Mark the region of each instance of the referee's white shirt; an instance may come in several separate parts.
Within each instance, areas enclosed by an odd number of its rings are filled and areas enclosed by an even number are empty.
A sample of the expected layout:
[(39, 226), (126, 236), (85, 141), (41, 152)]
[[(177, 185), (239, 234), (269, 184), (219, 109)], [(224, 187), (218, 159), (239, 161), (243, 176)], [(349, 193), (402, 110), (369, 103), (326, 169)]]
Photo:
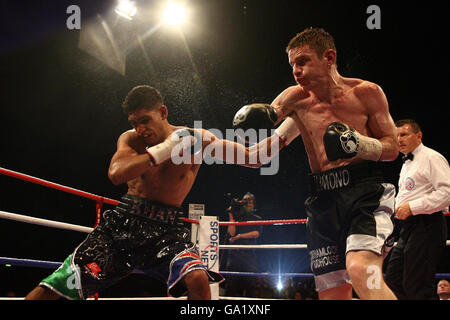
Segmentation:
[(420, 144), (412, 153), (414, 156), (413, 160), (406, 160), (402, 167), (398, 183), (399, 187), (398, 194), (396, 198), (396, 207), (408, 202), (413, 215), (422, 214), (429, 214), (440, 211), (447, 212), (450, 205), (450, 168), (447, 160), (439, 153), (432, 149)]

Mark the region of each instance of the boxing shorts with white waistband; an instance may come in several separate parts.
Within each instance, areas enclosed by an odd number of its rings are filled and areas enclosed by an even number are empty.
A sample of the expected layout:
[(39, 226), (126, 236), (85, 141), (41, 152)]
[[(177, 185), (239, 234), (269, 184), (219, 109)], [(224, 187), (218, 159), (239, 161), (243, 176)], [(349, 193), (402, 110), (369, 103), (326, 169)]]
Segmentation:
[(191, 271), (201, 269), (207, 272), (210, 282), (221, 282), (225, 279), (219, 274), (209, 270), (202, 262), (197, 250), (190, 240), (190, 231), (185, 227), (182, 218), (184, 213), (178, 208), (169, 206), (127, 194), (121, 198), (120, 203), (112, 210), (105, 211), (99, 224), (53, 274), (41, 281), (40, 285), (47, 287), (65, 298), (74, 300), (85, 299), (96, 294), (137, 270), (167, 283), (167, 294), (176, 297), (183, 295), (187, 291), (181, 279)]
[(383, 182), (382, 171), (378, 163), (370, 161), (363, 161), (311, 175), (311, 195), (305, 202), (307, 217), (307, 244), (317, 291), (333, 288), (350, 282), (345, 263), (346, 253), (350, 251), (367, 250), (380, 255), (383, 253), (385, 241), (394, 229), (391, 218), (394, 212), (395, 188), (392, 184)]

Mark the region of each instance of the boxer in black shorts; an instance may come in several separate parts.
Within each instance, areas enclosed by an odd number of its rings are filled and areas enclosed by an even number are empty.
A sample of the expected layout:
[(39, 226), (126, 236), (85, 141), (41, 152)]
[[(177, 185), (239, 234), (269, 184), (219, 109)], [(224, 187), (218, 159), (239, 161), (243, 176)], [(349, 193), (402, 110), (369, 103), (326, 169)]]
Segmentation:
[[(113, 283), (136, 269), (156, 275), (168, 284), (168, 293), (175, 296), (187, 291), (188, 299), (211, 299), (209, 282), (219, 282), (223, 280), (221, 276), (208, 271), (202, 264), (190, 240), (189, 232), (180, 223), (181, 212), (179, 209), (195, 181), (201, 162), (191, 161), (199, 147), (203, 149), (213, 142), (220, 148), (241, 148), (241, 152), (245, 152), (242, 146), (216, 137), (207, 130), (174, 126), (168, 122), (168, 111), (158, 90), (148, 85), (142, 85), (134, 88), (129, 92), (122, 105), (122, 109), (127, 116), (132, 129), (122, 133), (117, 140), (117, 148), (111, 160), (108, 172), (108, 176), (114, 185), (127, 184), (128, 190), (120, 205), (113, 210), (105, 212), (99, 225), (52, 276), (47, 278), (27, 295), (25, 299), (57, 299), (63, 297), (74, 299), (86, 298), (91, 294)], [(188, 161), (177, 162), (173, 157), (186, 152)], [(206, 133), (210, 139), (202, 138)]]
[[(148, 85), (141, 85), (132, 89), (125, 98), (122, 107), (132, 128), (122, 133), (117, 140), (117, 148), (111, 160), (108, 172), (108, 177), (114, 185), (127, 184), (128, 189), (127, 194), (115, 209), (105, 212), (99, 225), (75, 251), (64, 262), (62, 266), (28, 294), (25, 299), (57, 299), (61, 297), (75, 299), (86, 298), (91, 294), (108, 286), (136, 269), (155, 275), (168, 283), (168, 294), (176, 296), (186, 290), (189, 299), (211, 299), (209, 282), (219, 282), (224, 279), (218, 274), (206, 270), (189, 240), (189, 231), (182, 226), (180, 221), (181, 213), (180, 208), (194, 183), (204, 155), (203, 151), (208, 149), (211, 156), (222, 161), (226, 160), (246, 166), (258, 166), (250, 160), (256, 150), (215, 136), (211, 131), (175, 126), (168, 122), (168, 111), (158, 90)], [(232, 151), (234, 158), (226, 157), (225, 151)], [(244, 162), (239, 161), (238, 155), (245, 155)], [(284, 137), (285, 131), (279, 130), (280, 137)]]
[(194, 270), (205, 270), (212, 282), (220, 282), (224, 280), (220, 274), (210, 271), (204, 266), (196, 249), (190, 241), (190, 232), (184, 225), (182, 219), (183, 213), (179, 208), (168, 206), (131, 195), (125, 195), (115, 209), (104, 211), (102, 221), (75, 250), (58, 270), (42, 281), (39, 285), (50, 289), (62, 296), (72, 300), (85, 299), (101, 291), (137, 270), (167, 283), (169, 296), (178, 297), (186, 293), (186, 287), (181, 280), (185, 275)]
[(351, 282), (346, 269), (346, 253), (350, 251), (369, 250), (379, 255), (383, 253), (385, 240), (393, 232), (393, 225), (391, 219), (394, 210), (395, 188), (392, 184), (383, 183), (382, 174), (376, 163), (366, 161), (352, 164), (311, 175), (312, 195), (306, 200), (308, 249), (311, 261), (311, 269), (315, 275), (316, 289), (320, 291), (339, 286)]
[[(383, 90), (376, 84), (363, 79), (343, 77), (338, 71), (337, 52), (333, 37), (323, 29), (307, 28), (293, 37), (285, 48), (296, 84), (288, 87), (279, 94), (270, 105), (248, 105), (236, 114), (233, 124), (238, 128), (260, 128), (262, 123), (280, 124), (271, 139), (278, 137), (284, 147), (300, 135), (308, 157), (310, 167), (318, 188), (315, 193), (307, 202), (309, 242), (312, 268), (315, 274), (319, 299), (352, 299), (353, 291), (362, 299), (397, 299), (386, 284), (381, 273), (384, 258), (380, 250), (382, 240), (388, 235), (390, 227), (387, 221), (392, 209), (393, 187), (384, 183), (367, 163), (375, 164), (382, 161), (392, 161), (397, 158), (399, 151), (395, 125), (389, 112), (389, 105)], [(260, 151), (260, 145), (256, 143), (255, 148)], [(349, 277), (352, 284), (346, 282)], [(357, 169), (361, 165), (365, 169)]]

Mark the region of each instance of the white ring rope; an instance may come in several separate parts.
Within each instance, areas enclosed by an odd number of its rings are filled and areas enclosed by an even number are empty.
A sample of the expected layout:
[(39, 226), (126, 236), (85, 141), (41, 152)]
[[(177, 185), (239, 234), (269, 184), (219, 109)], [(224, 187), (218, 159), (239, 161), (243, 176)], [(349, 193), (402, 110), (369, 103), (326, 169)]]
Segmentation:
[[(100, 212), (103, 202), (112, 204), (116, 204), (114, 200), (96, 196), (82, 191), (73, 189), (60, 185), (55, 184), (47, 181), (15, 172), (0, 167), (0, 173), (34, 183), (41, 184), (45, 186), (82, 196), (97, 201), (97, 208), (98, 220), (100, 217)], [(44, 219), (23, 215), (8, 212), (4, 211), (0, 211), (0, 218), (8, 219), (26, 223), (44, 226), (87, 233), (90, 233), (94, 228)], [(270, 244), (268, 245), (219, 245), (218, 247), (222, 249), (290, 249), (307, 249), (307, 244)], [(257, 225), (278, 225), (296, 223), (305, 223), (306, 219), (292, 219), (290, 220), (260, 221), (252, 221), (238, 224)], [(27, 259), (4, 258), (0, 257), (3, 261), (7, 261), (15, 264), (26, 265), (28, 261), (38, 265), (43, 265), (47, 266), (62, 263), (43, 261), (35, 261)], [(146, 300), (183, 300), (187, 297), (174, 298), (170, 297), (154, 297), (150, 298), (147, 297), (143, 298), (97, 298), (94, 300)], [(231, 297), (217, 296), (221, 300), (272, 300), (268, 299), (241, 297)], [(0, 300), (21, 300), (24, 298), (10, 297), (0, 297)], [(234, 225), (239, 223), (233, 222), (219, 222), (220, 225)], [(184, 219), (188, 222), (198, 223), (198, 221), (194, 221), (190, 219)], [(450, 240), (447, 240), (445, 245), (450, 246)], [(449, 211), (446, 215), (450, 215)]]
[[(93, 228), (78, 225), (55, 221), (17, 214), (4, 211), (0, 211), (0, 218), (8, 219), (26, 223), (33, 224), (62, 229), (82, 232), (87, 233), (91, 232)], [(267, 245), (219, 245), (220, 249), (283, 249), (306, 249), (308, 245), (304, 244), (269, 244)], [(450, 240), (446, 240), (446, 246), (450, 246)]]
[[(4, 211), (0, 211), (0, 218), (12, 220), (26, 223), (50, 227), (81, 232), (87, 233), (91, 232), (93, 228), (55, 221), (17, 214)], [(269, 244), (267, 245), (219, 245), (219, 248), (224, 249), (291, 249), (307, 249), (307, 244)], [(175, 298), (169, 297), (135, 297), (133, 298), (96, 298), (99, 300), (185, 300), (186, 297)], [(245, 297), (232, 297), (218, 296), (219, 300), (280, 300), (278, 299), (269, 299)], [(25, 298), (19, 297), (0, 297), (0, 300), (22, 300)], [(445, 245), (450, 246), (450, 240), (447, 240)], [(27, 259), (19, 259), (24, 261)]]
[(93, 228), (76, 225), (67, 223), (38, 218), (2, 211), (0, 211), (0, 218), (8, 219), (26, 223), (39, 225), (56, 228), (75, 231), (83, 232), (87, 233), (92, 232)]

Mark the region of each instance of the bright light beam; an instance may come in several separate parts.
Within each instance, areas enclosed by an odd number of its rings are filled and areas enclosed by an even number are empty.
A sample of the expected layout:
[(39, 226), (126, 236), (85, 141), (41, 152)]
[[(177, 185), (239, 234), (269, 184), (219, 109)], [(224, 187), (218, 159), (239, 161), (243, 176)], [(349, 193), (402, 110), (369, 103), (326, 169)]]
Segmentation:
[(168, 24), (172, 26), (177, 26), (185, 23), (186, 21), (186, 15), (185, 8), (179, 3), (173, 2), (169, 2), (164, 11), (164, 21)]
[(132, 20), (132, 18), (136, 13), (137, 9), (135, 5), (134, 1), (126, 0), (119, 0), (119, 3), (115, 9), (115, 12), (119, 15), (129, 20)]
[(277, 286), (278, 291), (281, 291), (283, 289), (283, 285), (281, 279), (278, 279)]

